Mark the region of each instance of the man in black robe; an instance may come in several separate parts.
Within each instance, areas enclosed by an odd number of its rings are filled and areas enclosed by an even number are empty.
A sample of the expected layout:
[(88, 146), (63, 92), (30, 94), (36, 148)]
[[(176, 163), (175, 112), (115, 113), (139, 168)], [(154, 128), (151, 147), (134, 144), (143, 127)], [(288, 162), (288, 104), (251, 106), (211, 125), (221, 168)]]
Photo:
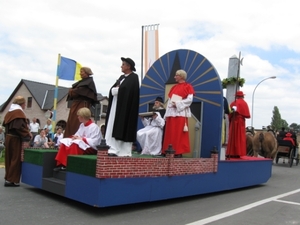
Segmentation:
[(122, 63), (121, 69), (123, 73), (113, 86), (111, 88), (109, 94), (109, 102), (106, 117), (106, 129), (105, 136), (107, 144), (110, 146), (108, 153), (109, 156), (131, 156), (132, 143), (136, 141), (136, 136), (138, 119), (139, 99), (139, 80), (138, 75), (132, 71), (136, 71), (135, 64), (133, 60), (129, 58), (125, 58), (121, 57)]

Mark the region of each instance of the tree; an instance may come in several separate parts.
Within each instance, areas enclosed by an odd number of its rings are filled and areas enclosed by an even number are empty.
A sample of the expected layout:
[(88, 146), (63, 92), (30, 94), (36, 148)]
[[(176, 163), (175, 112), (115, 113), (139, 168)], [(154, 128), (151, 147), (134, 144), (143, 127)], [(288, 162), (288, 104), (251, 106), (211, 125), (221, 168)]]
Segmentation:
[(283, 127), (288, 128), (289, 126), (287, 122), (287, 121), (282, 119), (282, 124), (281, 122), (282, 126)]
[(295, 123), (293, 123), (289, 125), (289, 127), (294, 129), (295, 131), (297, 129), (298, 125)]
[(292, 125), (291, 123), (289, 127), (293, 129), (295, 131), (299, 131), (300, 129), (300, 124), (294, 123), (292, 123)]
[(291, 128), (296, 131), (298, 130), (299, 132), (300, 128), (300, 124), (294, 123), (292, 123), (289, 125), (286, 120), (282, 119), (278, 108), (277, 106), (274, 106), (273, 113), (273, 117), (271, 119), (271, 127), (275, 130), (281, 130), (282, 126), (283, 127), (288, 130), (289, 129)]
[(274, 130), (280, 130), (283, 126), (283, 119), (282, 121), (281, 116), (279, 110), (277, 106), (274, 106), (273, 113), (273, 117), (271, 119), (271, 125)]

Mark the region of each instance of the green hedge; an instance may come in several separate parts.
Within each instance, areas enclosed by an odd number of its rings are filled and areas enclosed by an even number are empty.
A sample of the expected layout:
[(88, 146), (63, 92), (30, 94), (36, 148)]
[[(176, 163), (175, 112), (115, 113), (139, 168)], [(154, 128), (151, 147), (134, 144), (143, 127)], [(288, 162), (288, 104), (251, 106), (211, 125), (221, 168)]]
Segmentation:
[(96, 170), (96, 166), (97, 156), (95, 155), (70, 155), (68, 156), (67, 167), (67, 171), (81, 174), (89, 176), (95, 177)]
[(47, 153), (53, 153), (53, 152), (57, 153), (57, 150), (53, 149), (25, 149), (24, 156), (24, 162), (26, 162), (38, 165), (43, 166), (44, 162), (44, 154)]

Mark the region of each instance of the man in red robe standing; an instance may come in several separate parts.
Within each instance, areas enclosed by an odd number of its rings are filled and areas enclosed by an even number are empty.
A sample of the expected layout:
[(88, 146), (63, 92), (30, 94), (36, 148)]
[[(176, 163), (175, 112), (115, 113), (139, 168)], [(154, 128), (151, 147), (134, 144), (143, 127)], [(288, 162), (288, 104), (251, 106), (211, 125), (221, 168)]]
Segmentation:
[(165, 117), (166, 121), (162, 153), (165, 154), (165, 152), (171, 143), (173, 149), (176, 151), (174, 157), (177, 158), (182, 158), (182, 154), (189, 153), (190, 151), (190, 147), (188, 127), (188, 118), (192, 115), (190, 107), (193, 101), (193, 97), (195, 92), (191, 84), (187, 82), (186, 83), (187, 75), (186, 71), (182, 70), (177, 70), (174, 77), (177, 84), (172, 87), (169, 92), (168, 97), (169, 97), (166, 109)]
[(236, 94), (236, 100), (230, 104), (230, 108), (234, 110), (233, 111), (229, 116), (230, 125), (229, 126), (229, 138), (227, 147), (226, 156), (228, 158), (239, 158), (242, 156), (246, 155), (246, 145), (245, 124), (245, 120), (246, 118), (250, 118), (250, 114), (248, 105), (244, 99), (244, 95), (242, 91), (237, 91)]

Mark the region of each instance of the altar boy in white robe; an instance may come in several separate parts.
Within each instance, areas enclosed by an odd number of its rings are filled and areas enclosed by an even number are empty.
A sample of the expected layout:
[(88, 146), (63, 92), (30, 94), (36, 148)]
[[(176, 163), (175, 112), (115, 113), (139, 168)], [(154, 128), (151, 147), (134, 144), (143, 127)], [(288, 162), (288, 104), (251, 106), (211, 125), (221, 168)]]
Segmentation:
[(142, 120), (142, 122), (145, 127), (137, 131), (137, 140), (141, 146), (142, 150), (141, 154), (154, 155), (160, 155), (161, 153), (163, 134), (164, 127), (165, 123), (165, 120), (163, 119), (165, 112), (163, 101), (162, 97), (157, 97), (154, 103), (153, 110), (154, 113), (152, 117), (147, 117), (139, 116)]
[(55, 159), (57, 162), (57, 167), (53, 171), (66, 170), (67, 162), (68, 155), (80, 155), (93, 154), (97, 154), (97, 145), (99, 145), (102, 138), (103, 138), (99, 126), (92, 121), (91, 116), (91, 112), (89, 108), (83, 107), (78, 110), (77, 114), (80, 124), (79, 128), (75, 134), (70, 138), (62, 138), (60, 141), (60, 147)]

